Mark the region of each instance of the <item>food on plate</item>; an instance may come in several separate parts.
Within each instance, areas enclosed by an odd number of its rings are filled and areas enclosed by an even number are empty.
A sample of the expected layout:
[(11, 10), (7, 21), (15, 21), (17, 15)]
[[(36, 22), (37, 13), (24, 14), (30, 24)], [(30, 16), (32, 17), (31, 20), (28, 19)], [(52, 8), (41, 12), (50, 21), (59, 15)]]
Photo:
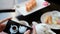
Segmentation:
[(50, 24), (52, 24), (52, 16), (47, 16), (45, 20), (45, 23)]
[(46, 16), (45, 21), (44, 19), (45, 23), (49, 24), (48, 23), (48, 20), (49, 16)]
[(33, 8), (36, 7), (36, 1), (34, 1), (32, 2)]
[(29, 11), (32, 9), (32, 4), (28, 3), (26, 5), (26, 10)]
[(46, 16), (45, 20), (44, 20), (46, 24), (58, 24), (59, 25), (60, 24), (60, 20), (59, 17), (55, 17), (54, 20), (52, 16)]
[(52, 24), (52, 16), (49, 16), (48, 20), (49, 24)]
[(44, 6), (48, 6), (48, 2), (46, 0), (43, 4)]
[(26, 11), (28, 12), (34, 8), (35, 6), (36, 8), (36, 1), (35, 0), (31, 0), (27, 3), (26, 4)]
[(57, 24), (60, 24), (60, 20), (57, 20)]

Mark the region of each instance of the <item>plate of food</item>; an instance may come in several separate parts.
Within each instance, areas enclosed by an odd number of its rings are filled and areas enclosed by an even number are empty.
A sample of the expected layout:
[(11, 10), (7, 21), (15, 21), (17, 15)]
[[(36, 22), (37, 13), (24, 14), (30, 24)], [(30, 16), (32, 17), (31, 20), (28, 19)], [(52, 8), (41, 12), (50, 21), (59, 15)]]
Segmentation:
[(53, 11), (47, 12), (42, 15), (41, 18), (41, 22), (47, 24), (48, 25), (53, 29), (60, 29), (60, 12), (55, 10)]
[(44, 0), (30, 0), (25, 2), (24, 2), (16, 5), (16, 9), (15, 10), (24, 16), (28, 15), (36, 11), (41, 9), (50, 5), (51, 4)]

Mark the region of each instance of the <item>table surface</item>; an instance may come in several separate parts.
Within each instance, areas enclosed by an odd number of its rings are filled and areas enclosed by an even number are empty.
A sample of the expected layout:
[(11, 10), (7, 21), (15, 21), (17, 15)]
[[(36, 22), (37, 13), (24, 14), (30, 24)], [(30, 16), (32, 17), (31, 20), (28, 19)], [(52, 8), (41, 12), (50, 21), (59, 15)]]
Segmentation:
[[(37, 11), (31, 14), (26, 16), (21, 16), (23, 15), (16, 17), (20, 20), (24, 20), (28, 21), (31, 26), (32, 22), (33, 21), (37, 21), (35, 22), (41, 23), (40, 19), (41, 15), (45, 13), (46, 12), (55, 10), (60, 11), (60, 5), (52, 3), (51, 4), (51, 5), (47, 7)], [(55, 33), (60, 34), (60, 30), (56, 30), (52, 29)]]

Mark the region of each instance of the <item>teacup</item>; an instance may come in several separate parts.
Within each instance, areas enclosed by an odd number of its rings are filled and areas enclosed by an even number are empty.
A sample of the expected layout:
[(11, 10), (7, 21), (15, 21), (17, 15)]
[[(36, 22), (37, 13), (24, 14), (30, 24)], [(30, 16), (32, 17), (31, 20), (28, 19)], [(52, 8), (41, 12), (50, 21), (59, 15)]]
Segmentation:
[(37, 34), (57, 34), (55, 33), (51, 30), (51, 29), (49, 25), (42, 23), (39, 24), (35, 22), (33, 22), (33, 25), (35, 25), (36, 31)]

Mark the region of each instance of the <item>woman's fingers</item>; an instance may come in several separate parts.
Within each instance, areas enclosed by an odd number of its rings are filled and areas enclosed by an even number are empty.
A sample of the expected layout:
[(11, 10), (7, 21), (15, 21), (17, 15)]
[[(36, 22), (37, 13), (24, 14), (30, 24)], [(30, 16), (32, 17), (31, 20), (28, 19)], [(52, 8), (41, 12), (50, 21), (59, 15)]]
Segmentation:
[(11, 17), (9, 18), (7, 18), (3, 20), (0, 20), (0, 24), (5, 22), (6, 21), (11, 19)]
[(32, 26), (33, 30), (32, 32), (34, 33), (31, 34), (37, 34), (36, 31), (35, 26)]
[(3, 20), (0, 20), (0, 32), (1, 32), (5, 29), (6, 25), (1, 23), (5, 23), (4, 22), (11, 19), (11, 17), (9, 18), (7, 18)]
[[(33, 29), (32, 34), (37, 34), (36, 31), (35, 26), (32, 26)], [(29, 30), (24, 33), (25, 34), (30, 34), (30, 30)]]
[(6, 25), (2, 24), (0, 24), (0, 32), (1, 32), (5, 29)]
[(23, 34), (30, 34), (30, 30), (28, 30)]
[(0, 31), (0, 34), (9, 34), (7, 33), (6, 33), (2, 31), (1, 33)]

